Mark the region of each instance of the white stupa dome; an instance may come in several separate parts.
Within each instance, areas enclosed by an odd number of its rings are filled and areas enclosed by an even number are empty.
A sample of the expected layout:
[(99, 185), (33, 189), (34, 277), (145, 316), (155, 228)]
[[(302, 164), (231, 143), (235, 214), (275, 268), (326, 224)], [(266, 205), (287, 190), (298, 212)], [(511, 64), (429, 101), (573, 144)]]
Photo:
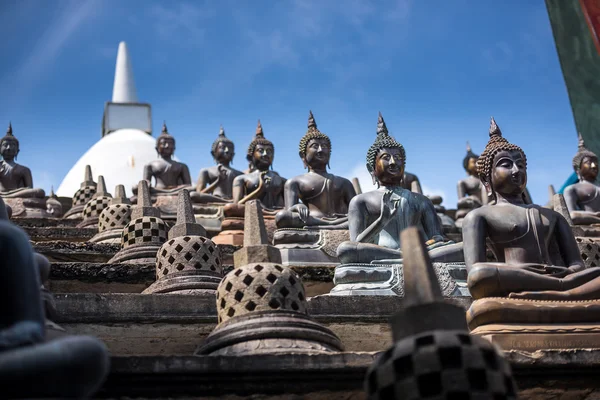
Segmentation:
[(128, 196), (132, 195), (131, 188), (136, 185), (143, 177), (143, 169), (146, 164), (158, 158), (155, 148), (155, 139), (144, 131), (136, 129), (119, 129), (105, 136), (95, 144), (78, 160), (65, 177), (56, 192), (58, 196), (72, 197), (79, 188), (84, 177), (86, 165), (91, 165), (93, 176), (97, 182), (97, 175), (102, 175), (105, 179), (107, 190), (112, 194), (116, 185), (121, 184), (125, 186)]

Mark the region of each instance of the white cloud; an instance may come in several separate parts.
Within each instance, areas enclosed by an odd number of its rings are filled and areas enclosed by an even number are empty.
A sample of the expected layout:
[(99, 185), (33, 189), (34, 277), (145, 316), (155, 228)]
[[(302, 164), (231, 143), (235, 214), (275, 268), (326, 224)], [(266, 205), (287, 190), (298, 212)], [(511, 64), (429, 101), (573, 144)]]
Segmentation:
[(204, 23), (206, 19), (214, 17), (216, 13), (214, 9), (206, 5), (206, 3), (200, 5), (196, 3), (169, 3), (169, 5), (155, 4), (150, 9), (150, 14), (155, 21), (157, 34), (163, 39), (180, 45), (189, 46), (197, 46), (203, 42), (205, 34)]

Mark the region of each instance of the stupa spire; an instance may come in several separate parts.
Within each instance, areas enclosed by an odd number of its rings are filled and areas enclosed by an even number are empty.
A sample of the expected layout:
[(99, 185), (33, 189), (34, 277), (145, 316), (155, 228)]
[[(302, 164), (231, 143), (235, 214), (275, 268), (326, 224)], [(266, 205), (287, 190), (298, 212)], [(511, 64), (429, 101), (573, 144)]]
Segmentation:
[(135, 85), (132, 66), (127, 46), (125, 42), (120, 42), (117, 57), (113, 90), (112, 102), (119, 103), (138, 103), (137, 91)]

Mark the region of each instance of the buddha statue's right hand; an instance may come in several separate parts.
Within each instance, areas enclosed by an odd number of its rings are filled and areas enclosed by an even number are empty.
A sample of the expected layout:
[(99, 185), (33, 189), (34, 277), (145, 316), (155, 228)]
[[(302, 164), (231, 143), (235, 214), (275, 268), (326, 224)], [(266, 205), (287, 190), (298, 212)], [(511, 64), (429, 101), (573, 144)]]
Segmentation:
[(387, 221), (393, 217), (396, 213), (398, 209), (398, 200), (392, 200), (393, 191), (387, 191), (382, 195), (381, 206), (381, 214), (380, 218)]
[(290, 211), (295, 212), (293, 211), (297, 212), (302, 222), (306, 223), (308, 219), (309, 214), (309, 210), (307, 206), (304, 204), (300, 203), (295, 205), (290, 208)]

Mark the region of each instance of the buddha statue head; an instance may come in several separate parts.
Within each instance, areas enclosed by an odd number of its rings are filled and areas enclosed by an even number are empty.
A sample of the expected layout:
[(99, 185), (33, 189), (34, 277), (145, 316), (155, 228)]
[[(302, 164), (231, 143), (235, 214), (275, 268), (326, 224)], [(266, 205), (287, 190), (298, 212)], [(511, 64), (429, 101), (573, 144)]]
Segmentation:
[(10, 161), (15, 160), (19, 152), (19, 142), (13, 134), (12, 125), (9, 121), (9, 125), (5, 136), (0, 139), (0, 154), (5, 161)]
[(467, 153), (464, 158), (463, 161), (463, 166), (465, 170), (469, 175), (473, 176), (477, 176), (477, 161), (479, 157), (479, 156), (472, 152), (471, 146), (470, 145), (468, 141), (466, 147)]
[(274, 148), (273, 143), (265, 138), (260, 120), (259, 119), (254, 138), (248, 147), (247, 153), (246, 157), (250, 165), (250, 170), (256, 170), (265, 171), (272, 167), (274, 156)]
[(156, 145), (155, 149), (160, 156), (164, 158), (170, 158), (174, 154), (175, 148), (175, 138), (169, 134), (167, 129), (166, 122), (164, 122), (162, 128), (161, 134), (158, 137), (156, 141)]
[(386, 125), (381, 113), (379, 113), (377, 129), (377, 137), (367, 152), (366, 163), (367, 168), (372, 177), (374, 183), (378, 186), (383, 185), (387, 187), (400, 186), (404, 177), (404, 173), (406, 156), (404, 147), (391, 136), (390, 136)]
[(304, 164), (304, 168), (310, 167), (319, 170), (323, 170), (328, 167), (331, 151), (331, 142), (329, 137), (320, 131), (318, 129), (312, 111), (309, 111), (308, 125), (308, 129), (305, 135), (301, 139), (299, 145), (299, 154)]
[(213, 143), (211, 149), (211, 154), (213, 158), (217, 164), (226, 164), (232, 162), (235, 154), (234, 148), (234, 144), (231, 140), (226, 137), (225, 132), (223, 127), (221, 125), (219, 134), (217, 138)]
[(477, 162), (477, 169), (479, 177), (486, 189), (488, 195), (497, 201), (499, 196), (505, 197), (515, 197), (522, 196), (526, 188), (527, 182), (527, 173), (526, 168), (527, 164), (526, 157), (523, 151), (520, 147), (510, 143), (503, 137), (501, 131), (493, 117), (491, 119), (489, 133), (489, 140), (483, 152)]
[(578, 145), (578, 150), (573, 159), (573, 167), (580, 181), (584, 180), (586, 181), (595, 182), (598, 174), (598, 158), (595, 153), (592, 152), (586, 148), (583, 138), (579, 132), (578, 137), (579, 138)]

